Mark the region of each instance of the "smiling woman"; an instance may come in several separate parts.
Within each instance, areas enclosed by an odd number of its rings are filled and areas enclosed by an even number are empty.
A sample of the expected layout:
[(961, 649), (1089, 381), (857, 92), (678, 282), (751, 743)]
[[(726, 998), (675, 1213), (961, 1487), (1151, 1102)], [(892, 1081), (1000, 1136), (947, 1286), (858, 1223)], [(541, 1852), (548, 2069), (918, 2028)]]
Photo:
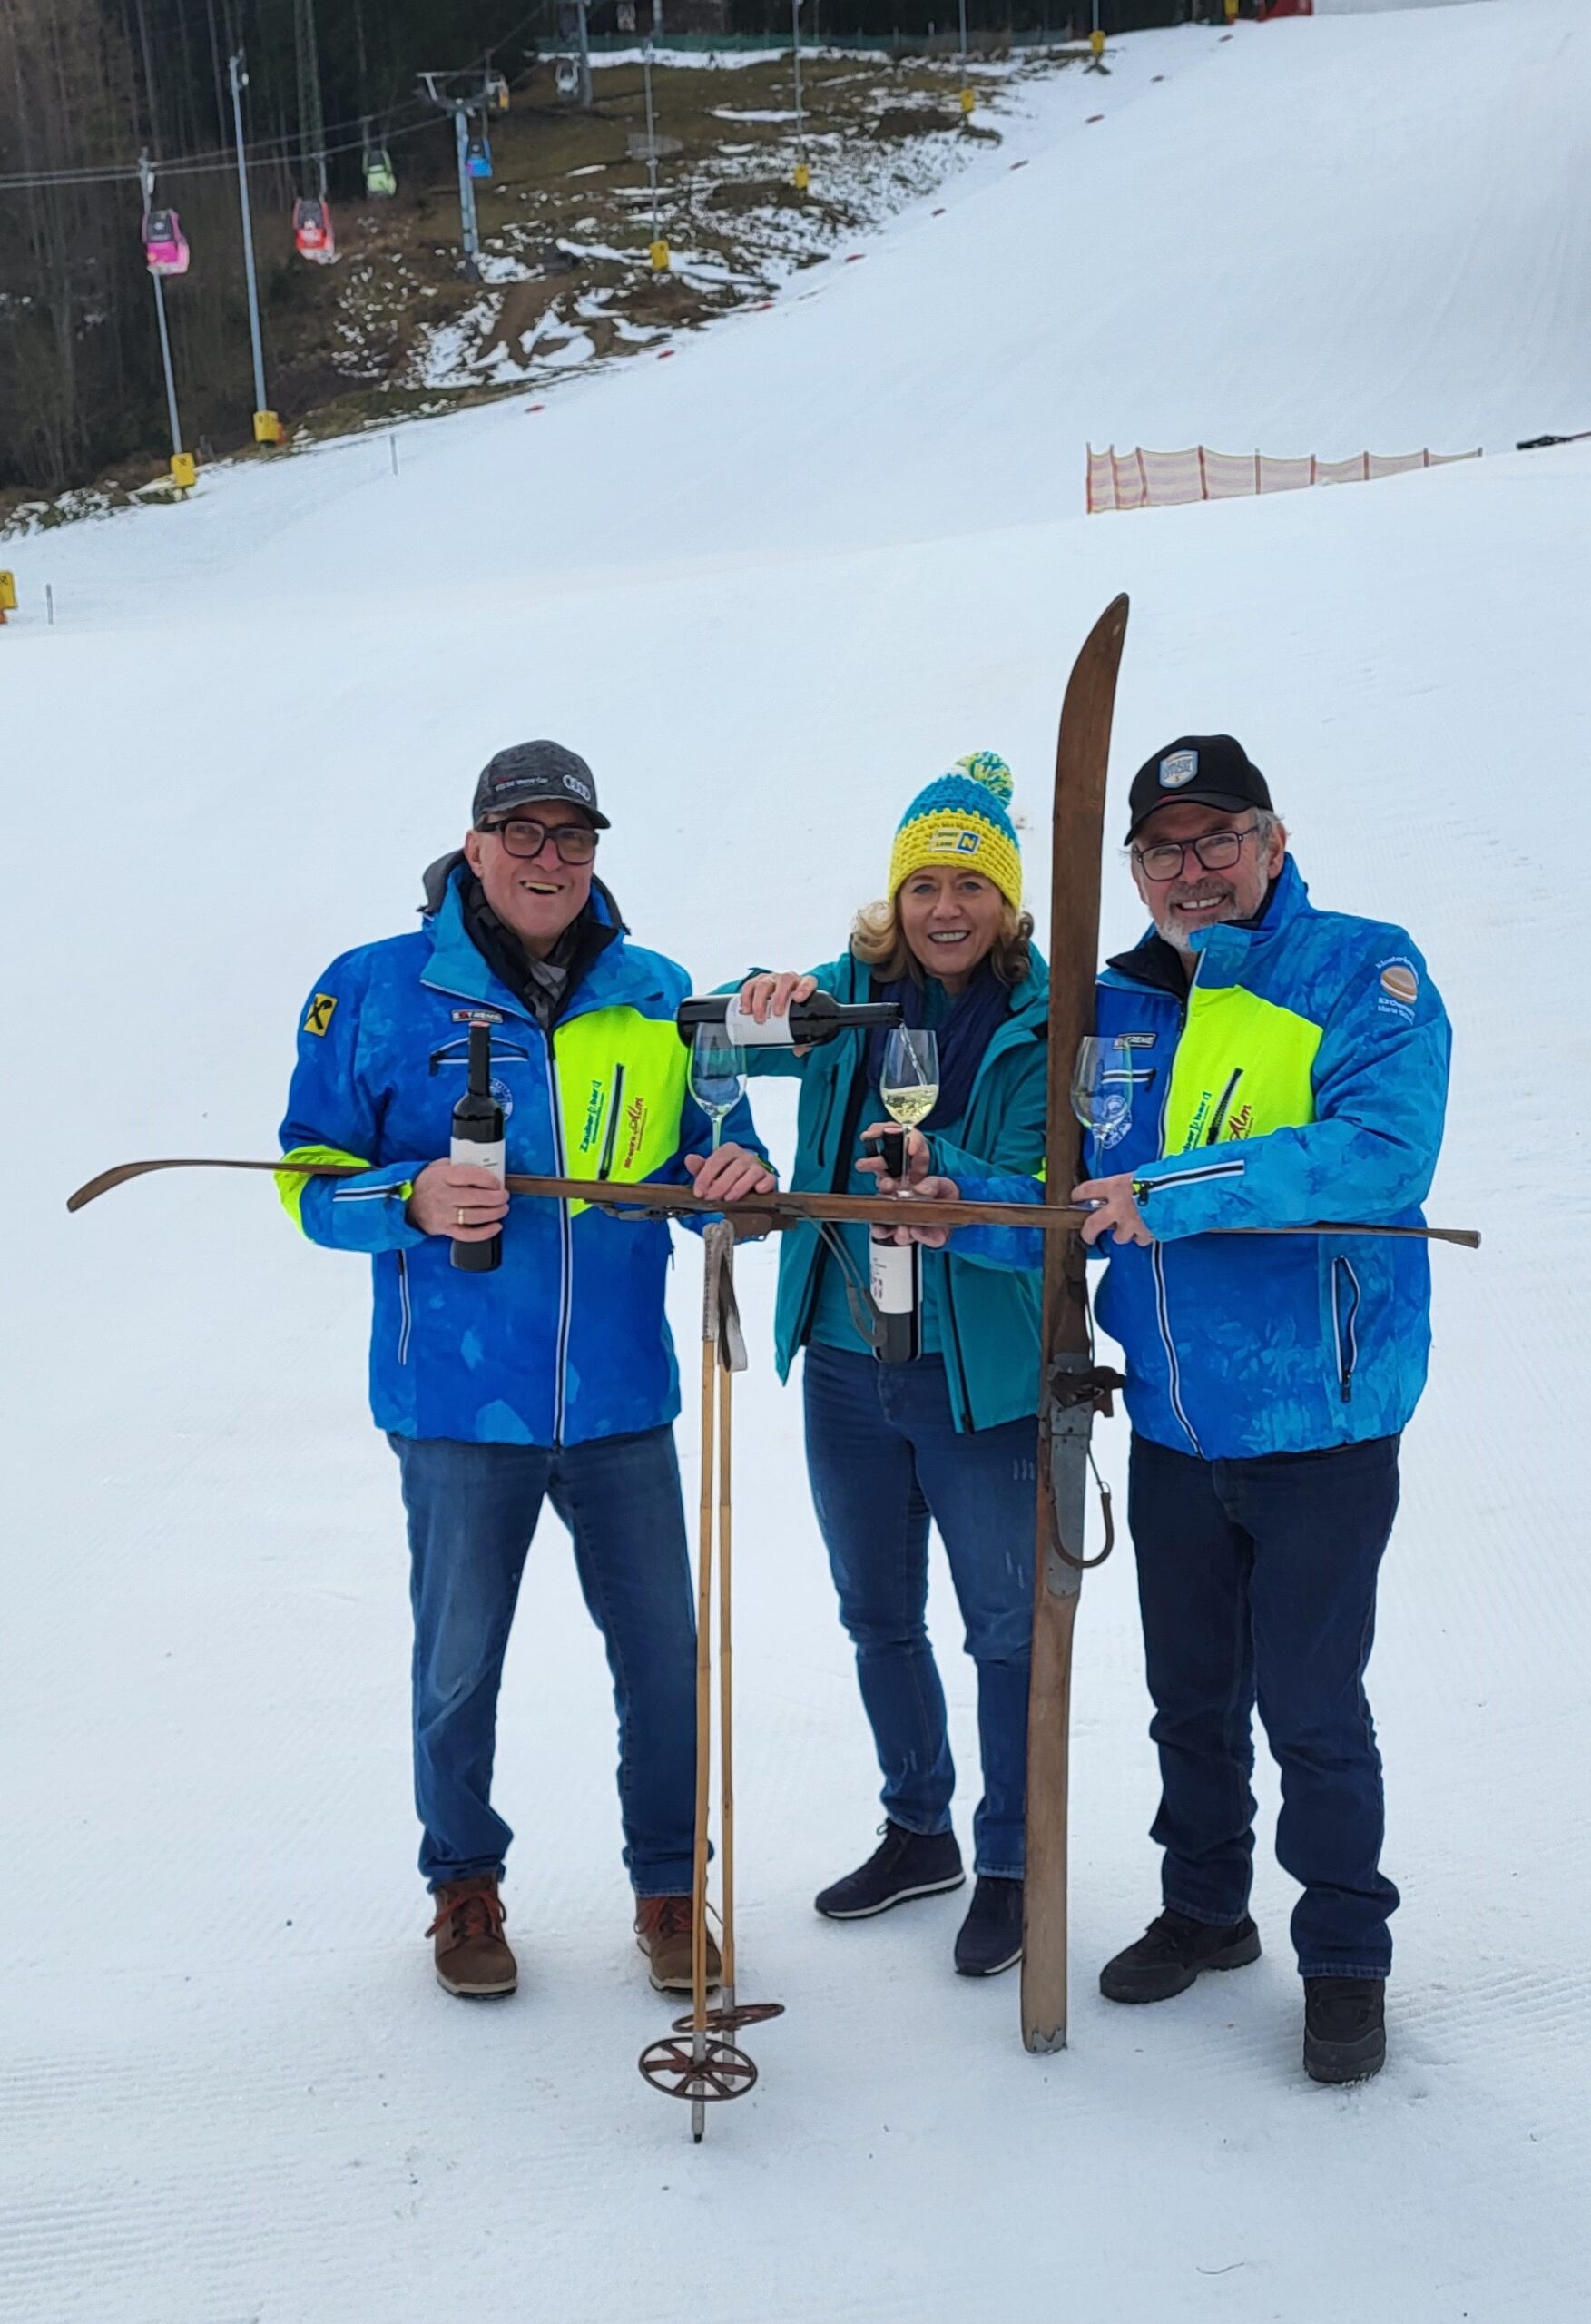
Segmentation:
[[(892, 1305), (896, 1268), (879, 1265), (866, 1229), (789, 1232), (782, 1239), (776, 1334), (782, 1374), (802, 1348), (806, 1444), (813, 1497), (884, 1779), (885, 1837), (873, 1857), (819, 1893), (816, 1909), (834, 1920), (859, 1919), (964, 1882), (950, 1813), (954, 1782), (943, 1695), (925, 1621), (930, 1521), (944, 1541), (977, 1675), (984, 1796), (973, 1817), (977, 1888), (954, 1950), (958, 1972), (987, 1976), (1020, 1957), (1038, 1341), (1036, 1286), (943, 1250), (922, 1251), (919, 1296)], [(1011, 773), (993, 753), (977, 753), (930, 784), (909, 805), (894, 837), (886, 896), (859, 914), (846, 955), (811, 973), (757, 971), (741, 986), (741, 1005), (761, 1023), (820, 986), (840, 1000), (897, 1003), (907, 1028), (932, 1033), (937, 1062), (909, 1094), (888, 1069), (884, 1039), (846, 1035), (816, 1049), (747, 1048), (747, 1071), (800, 1073), (802, 1084), (793, 1187), (807, 1191), (893, 1189), (883, 1159), (857, 1157), (908, 1094), (928, 1108), (903, 1141), (907, 1185), (980, 1173), (996, 1154), (1036, 1168), (1044, 1148), (1046, 979), (1022, 903), (1020, 849), (1009, 814)]]

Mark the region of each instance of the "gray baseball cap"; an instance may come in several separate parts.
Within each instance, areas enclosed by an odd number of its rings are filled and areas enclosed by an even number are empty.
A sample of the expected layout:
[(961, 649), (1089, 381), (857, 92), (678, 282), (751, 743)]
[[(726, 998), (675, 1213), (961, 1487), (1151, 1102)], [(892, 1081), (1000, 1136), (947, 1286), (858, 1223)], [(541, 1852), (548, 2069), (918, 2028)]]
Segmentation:
[(610, 828), (609, 820), (599, 812), (594, 778), (586, 762), (576, 753), (549, 740), (537, 740), (501, 750), (488, 762), (476, 782), (471, 822), (478, 828), (486, 819), (531, 803), (559, 800), (576, 806), (598, 830)]

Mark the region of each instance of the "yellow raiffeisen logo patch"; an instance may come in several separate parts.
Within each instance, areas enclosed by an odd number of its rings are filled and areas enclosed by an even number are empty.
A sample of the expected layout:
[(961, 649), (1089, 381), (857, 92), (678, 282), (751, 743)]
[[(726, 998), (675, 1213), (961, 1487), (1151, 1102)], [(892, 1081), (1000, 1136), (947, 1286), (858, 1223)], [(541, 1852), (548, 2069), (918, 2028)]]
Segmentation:
[(304, 1032), (319, 1036), (325, 1036), (338, 1003), (337, 997), (324, 992), (317, 992), (309, 1009), (302, 1029)]
[(928, 836), (927, 846), (933, 853), (976, 854), (983, 845), (985, 834), (973, 828), (958, 825), (946, 825), (934, 828)]

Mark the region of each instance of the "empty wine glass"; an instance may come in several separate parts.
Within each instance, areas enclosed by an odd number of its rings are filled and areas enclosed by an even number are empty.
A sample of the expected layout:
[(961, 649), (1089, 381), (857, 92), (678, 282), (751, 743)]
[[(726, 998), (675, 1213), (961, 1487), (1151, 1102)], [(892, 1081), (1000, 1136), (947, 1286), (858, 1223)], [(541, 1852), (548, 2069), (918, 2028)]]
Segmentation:
[(887, 1036), (880, 1081), (880, 1098), (892, 1119), (908, 1128), (918, 1127), (929, 1116), (939, 1096), (939, 1073), (937, 1036), (931, 1029), (901, 1026), (892, 1029)]
[(716, 1152), (721, 1142), (723, 1122), (741, 1097), (744, 1082), (744, 1059), (741, 1049), (732, 1041), (722, 1022), (697, 1024), (692, 1036), (689, 1080), (692, 1095), (712, 1123), (712, 1150)]
[(1123, 1040), (1088, 1035), (1080, 1041), (1071, 1085), (1072, 1108), (1101, 1150), (1108, 1149), (1124, 1137), (1131, 1123), (1134, 1081), (1132, 1048)]

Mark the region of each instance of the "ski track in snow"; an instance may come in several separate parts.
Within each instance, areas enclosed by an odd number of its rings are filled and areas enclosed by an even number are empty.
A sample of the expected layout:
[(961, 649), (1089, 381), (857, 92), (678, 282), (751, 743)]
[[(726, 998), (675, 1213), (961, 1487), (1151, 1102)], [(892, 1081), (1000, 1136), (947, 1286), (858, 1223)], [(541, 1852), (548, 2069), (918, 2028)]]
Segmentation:
[[(941, 2319), (1565, 2324), (1585, 2313), (1586, 1753), (1587, 1030), (1563, 961), (1584, 916), (1585, 607), (1591, 446), (1514, 457), (1516, 437), (1590, 425), (1591, 217), (1585, 202), (1591, 27), (1576, 0), (1519, 0), (1124, 42), (1105, 84), (1061, 75), (1000, 153), (779, 302), (526, 411), (518, 402), (400, 431), (400, 476), (370, 440), (208, 478), (193, 504), (8, 545), (25, 614), (0, 639), (6, 915), (7, 1644), (0, 1705), (14, 1869), (0, 2310), (7, 2324), (387, 2324), (457, 2306), (566, 2324)], [(754, 1369), (736, 1396), (741, 1989), (790, 2005), (746, 2039), (763, 2077), (697, 2149), (633, 2064), (667, 2014), (641, 1977), (617, 1851), (609, 1689), (561, 1532), (548, 1519), (532, 1555), (505, 1685), (497, 1795), (519, 1833), (506, 1896), (525, 1981), (512, 2004), (466, 2010), (431, 1983), (408, 1793), (406, 1566), (395, 1466), (365, 1411), (366, 1270), (297, 1242), (261, 1183), (154, 1178), (67, 1219), (64, 1191), (110, 1160), (142, 1153), (271, 1151), (301, 995), (337, 951), (400, 927), (493, 747), (551, 732), (590, 753), (614, 822), (603, 862), (639, 934), (711, 979), (834, 950), (909, 796), (938, 765), (986, 743), (1011, 758), (1028, 827), (1043, 824), (1061, 685), (1085, 627), (1118, 586), (1134, 596), (1113, 755), (1113, 834), (1132, 768), (1171, 734), (1232, 726), (1271, 774), (1318, 900), (1403, 921), (1426, 951), (1458, 1026), (1449, 1141), (1430, 1216), (1488, 1230), (1484, 1253), (1438, 1252), (1434, 1381), (1412, 1431), (1370, 1683), (1390, 1785), (1387, 1865), (1403, 1889), (1386, 2074), (1348, 2094), (1308, 2085), (1262, 1752), (1258, 1966), (1152, 2012), (1108, 2007), (1094, 1972), (1154, 1911), (1152, 1767), (1128, 1551), (1085, 1587), (1075, 1686), (1072, 2049), (1050, 2061), (1022, 2054), (1014, 1978), (971, 1985), (948, 1974), (958, 1896), (845, 1929), (815, 1919), (810, 1893), (870, 1846), (876, 1776), (804, 1485), (797, 1397), (771, 1378), (771, 1250), (740, 1260)], [(1487, 447), (1474, 467), (1265, 501), (1084, 520), (1086, 438), (1282, 452)], [(970, 1816), (976, 1731), (955, 1604), (938, 1571), (931, 1607)], [(683, 1237), (674, 1321), (689, 1380), (700, 1314), (695, 1246)], [(1125, 869), (1105, 862), (1105, 942), (1136, 931)], [(791, 1107), (759, 1093), (759, 1119), (788, 1160)], [(1120, 1485), (1122, 1424), (1095, 1440)]]

